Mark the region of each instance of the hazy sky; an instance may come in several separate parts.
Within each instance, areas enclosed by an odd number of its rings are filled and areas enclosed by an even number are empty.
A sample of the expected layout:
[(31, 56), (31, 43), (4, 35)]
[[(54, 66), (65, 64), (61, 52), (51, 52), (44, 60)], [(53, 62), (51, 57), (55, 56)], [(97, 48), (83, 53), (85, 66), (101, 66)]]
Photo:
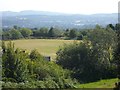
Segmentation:
[(0, 0), (0, 11), (19, 11), (28, 10), (45, 11), (61, 12), (65, 13), (82, 14), (87, 14), (104, 13), (117, 13), (118, 11), (118, 1), (120, 0)]

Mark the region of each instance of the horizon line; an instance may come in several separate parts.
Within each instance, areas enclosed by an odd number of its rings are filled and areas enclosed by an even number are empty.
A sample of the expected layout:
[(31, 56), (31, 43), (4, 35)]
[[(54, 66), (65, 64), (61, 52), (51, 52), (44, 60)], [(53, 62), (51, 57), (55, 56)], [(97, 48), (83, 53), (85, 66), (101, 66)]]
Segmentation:
[(81, 15), (79, 14), (84, 15), (89, 15), (102, 14), (118, 14), (118, 12), (104, 13), (106, 12), (94, 13), (88, 13), (90, 14), (84, 13), (69, 13), (61, 12), (51, 11), (47, 11), (43, 10), (45, 11), (39, 10), (25, 10), (17, 11), (7, 10), (3, 10), (5, 11), (0, 11), (1, 12), (13, 12), (18, 13), (27, 11), (31, 11), (32, 13), (32, 11), (39, 12), (45, 12), (54, 13), (65, 14), (69, 14), (67, 15), (71, 14), (75, 15), (76, 14)]

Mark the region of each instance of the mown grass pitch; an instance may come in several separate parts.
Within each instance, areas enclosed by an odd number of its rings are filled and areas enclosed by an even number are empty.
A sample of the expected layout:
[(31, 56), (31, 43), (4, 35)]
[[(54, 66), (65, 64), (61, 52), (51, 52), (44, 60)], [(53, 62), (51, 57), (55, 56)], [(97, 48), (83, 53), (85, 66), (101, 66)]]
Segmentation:
[(66, 40), (52, 39), (24, 39), (22, 40), (17, 40), (11, 41), (15, 43), (15, 47), (23, 49), (26, 49), (28, 51), (32, 51), (30, 50), (37, 49), (42, 55), (47, 56), (51, 56), (54, 60), (56, 56), (56, 53), (60, 47), (61, 47), (65, 44), (69, 44), (74, 42), (74, 40)]

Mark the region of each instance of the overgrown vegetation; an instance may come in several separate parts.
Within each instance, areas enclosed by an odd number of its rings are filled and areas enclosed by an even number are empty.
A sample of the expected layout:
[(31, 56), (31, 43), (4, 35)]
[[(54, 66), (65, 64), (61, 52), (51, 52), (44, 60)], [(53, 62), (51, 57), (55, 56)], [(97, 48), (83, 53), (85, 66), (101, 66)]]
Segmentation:
[(30, 55), (23, 50), (17, 49), (14, 48), (14, 44), (10, 42), (6, 46), (3, 41), (2, 47), (3, 49), (2, 61), (3, 60), (2, 64), (3, 66), (3, 75), (2, 79), (4, 83), (3, 82), (3, 87), (7, 88), (11, 88), (11, 85), (14, 88), (24, 87), (39, 88), (75, 88), (74, 84), (76, 83), (75, 81), (71, 79), (70, 75), (70, 71), (63, 69), (55, 63), (46, 61), (36, 50), (31, 51)]

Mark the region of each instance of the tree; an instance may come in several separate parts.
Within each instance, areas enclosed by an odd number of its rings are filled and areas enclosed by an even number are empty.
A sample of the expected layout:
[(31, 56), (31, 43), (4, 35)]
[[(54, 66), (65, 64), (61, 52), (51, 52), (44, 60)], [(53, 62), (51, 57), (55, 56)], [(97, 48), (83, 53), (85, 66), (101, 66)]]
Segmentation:
[(83, 40), (83, 36), (84, 37), (82, 33), (80, 31), (77, 39), (79, 40)]
[(11, 34), (11, 39), (18, 39), (23, 37), (22, 34), (17, 30), (13, 29), (9, 31), (11, 32), (8, 34)]
[(77, 37), (77, 33), (76, 29), (71, 29), (69, 35), (70, 38), (74, 38)]
[(35, 37), (39, 37), (40, 35), (40, 31), (38, 30), (33, 30), (33, 36)]
[(101, 26), (97, 24), (95, 27), (95, 29), (101, 29), (102, 27)]
[(120, 23), (119, 23), (115, 25), (115, 30), (119, 30), (120, 28)]
[(29, 37), (30, 37), (31, 34), (32, 36), (32, 30), (31, 30), (27, 28), (21, 28), (20, 31), (24, 38)]
[(91, 81), (98, 80), (102, 78), (105, 78), (116, 77), (116, 65), (113, 60), (114, 55), (113, 57), (114, 50), (116, 46), (116, 40), (115, 42), (116, 35), (114, 31), (110, 29), (108, 30), (100, 28), (98, 29), (99, 28), (95, 29), (90, 31), (89, 30), (88, 39), (85, 39), (83, 42), (79, 43), (75, 43), (71, 45), (64, 45), (64, 47), (58, 51), (57, 56), (57, 63), (65, 68), (72, 70), (74, 72), (73, 75), (76, 78), (85, 82), (86, 81)]
[(12, 39), (12, 34), (8, 31), (4, 32), (3, 31), (2, 38), (3, 40), (7, 40)]
[[(111, 77), (115, 77), (116, 73), (115, 74), (116, 70), (116, 64), (114, 62), (114, 58), (113, 60), (114, 56), (114, 51), (116, 47), (116, 35), (115, 31), (114, 31), (110, 28), (105, 29), (101, 28), (97, 29), (95, 29), (90, 32), (89, 33), (88, 38), (89, 36), (89, 40), (90, 40), (93, 47), (92, 50), (92, 54), (93, 60), (97, 60), (98, 63), (99, 61), (99, 63), (96, 68), (97, 69), (101, 72), (98, 72), (104, 75), (104, 78)], [(114, 66), (114, 71), (112, 71), (113, 70), (112, 66), (113, 68)], [(109, 71), (111, 68), (111, 71), (110, 73)]]
[[(90, 47), (87, 42), (83, 43), (75, 43), (74, 41), (74, 44), (67, 45), (63, 45), (65, 46), (57, 52), (57, 64), (61, 65), (62, 67), (73, 71), (74, 73), (72, 74), (73, 78), (75, 78), (80, 81), (84, 81), (84, 82), (88, 80), (94, 80), (95, 78), (92, 73), (95, 71), (93, 62), (90, 58), (90, 49), (91, 45)], [(89, 66), (88, 64), (89, 62)], [(94, 75), (96, 75), (95, 73)]]
[(69, 37), (70, 30), (68, 29), (66, 29), (64, 33), (65, 36), (68, 37)]
[(51, 27), (48, 33), (49, 37), (59, 37), (63, 34), (62, 33), (59, 29)]
[(40, 28), (40, 32), (39, 30), (40, 33), (40, 36), (45, 37), (49, 36), (48, 35), (48, 28), (42, 27), (44, 28)]
[(112, 24), (108, 24), (107, 27), (112, 28), (110, 29), (115, 30), (115, 26)]
[(19, 27), (16, 25), (14, 25), (13, 28), (17, 30), (18, 30)]
[[(119, 80), (120, 80), (120, 24), (118, 24), (120, 23), (116, 24), (115, 29), (116, 29), (117, 39), (117, 46), (114, 56), (115, 62), (116, 60), (117, 68), (117, 76)], [(117, 87), (120, 88), (120, 81), (119, 82), (118, 80)]]

